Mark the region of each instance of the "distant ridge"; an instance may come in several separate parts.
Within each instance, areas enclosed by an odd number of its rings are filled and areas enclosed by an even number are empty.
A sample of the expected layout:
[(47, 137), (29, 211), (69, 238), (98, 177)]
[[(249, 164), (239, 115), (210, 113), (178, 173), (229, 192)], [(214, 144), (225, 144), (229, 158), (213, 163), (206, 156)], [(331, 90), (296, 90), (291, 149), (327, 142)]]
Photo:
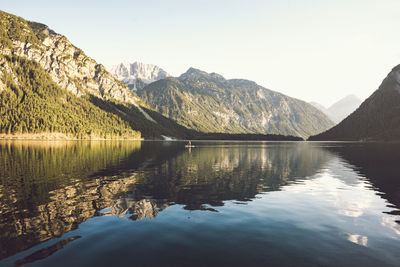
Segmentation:
[(328, 108), (326, 108), (322, 105), (316, 102), (310, 102), (310, 104), (317, 108), (329, 116), (330, 119), (336, 123), (338, 123), (348, 116), (349, 115), (359, 107), (362, 102), (359, 98), (354, 95), (348, 95), (335, 103)]

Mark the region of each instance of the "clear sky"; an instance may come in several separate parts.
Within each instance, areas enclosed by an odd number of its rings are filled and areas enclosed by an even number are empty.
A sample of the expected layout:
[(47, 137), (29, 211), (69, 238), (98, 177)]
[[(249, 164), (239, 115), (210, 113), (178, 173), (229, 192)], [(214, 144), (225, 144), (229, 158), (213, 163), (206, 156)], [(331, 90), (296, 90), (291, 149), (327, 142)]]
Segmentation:
[(266, 87), (306, 101), (315, 101), (328, 106), (348, 94), (354, 94), (363, 99), (369, 96), (379, 85), (391, 68), (400, 63), (400, 0), (252, 0), (175, 0), (95, 1), (1, 0), (0, 9), (20, 16), (26, 19), (44, 23), (54, 30), (66, 36), (89, 56), (107, 66), (124, 61), (139, 61), (158, 65), (174, 76), (178, 76), (192, 66), (208, 72), (216, 72), (228, 78), (243, 78), (253, 80)]

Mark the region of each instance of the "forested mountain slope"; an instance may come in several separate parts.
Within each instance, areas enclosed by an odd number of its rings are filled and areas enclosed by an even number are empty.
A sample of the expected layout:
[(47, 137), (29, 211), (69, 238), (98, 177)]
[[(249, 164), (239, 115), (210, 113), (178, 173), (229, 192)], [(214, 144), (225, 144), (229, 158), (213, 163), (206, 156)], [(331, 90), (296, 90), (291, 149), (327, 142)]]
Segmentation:
[(27, 21), (19, 17), (0, 11), (0, 134), (43, 133), (60, 133), (66, 136), (77, 138), (124, 138), (159, 137), (163, 135), (185, 136), (186, 129), (163, 117), (158, 114), (153, 114), (159, 121), (151, 117), (146, 110), (146, 105), (125, 85), (108, 73), (102, 65), (85, 55), (83, 51), (71, 44), (65, 36), (56, 33), (43, 24)]

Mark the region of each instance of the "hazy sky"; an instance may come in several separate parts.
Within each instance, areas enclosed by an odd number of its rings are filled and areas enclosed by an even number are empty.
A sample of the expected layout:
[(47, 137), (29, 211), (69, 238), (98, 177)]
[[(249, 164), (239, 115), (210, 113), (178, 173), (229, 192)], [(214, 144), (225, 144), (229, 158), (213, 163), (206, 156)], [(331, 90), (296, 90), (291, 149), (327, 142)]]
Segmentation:
[(208, 72), (216, 72), (228, 78), (243, 78), (253, 80), (266, 87), (306, 101), (316, 101), (328, 106), (351, 92), (364, 100), (376, 89), (393, 66), (400, 64), (400, 0), (321, 0), (317, 1), (305, 0), (240, 0), (179, 0), (93, 1), (1, 0), (0, 9), (20, 16), (26, 19), (44, 23), (57, 32), (62, 33), (89, 56), (107, 66), (124, 61), (140, 61), (158, 65), (174, 76), (178, 76), (192, 66)]

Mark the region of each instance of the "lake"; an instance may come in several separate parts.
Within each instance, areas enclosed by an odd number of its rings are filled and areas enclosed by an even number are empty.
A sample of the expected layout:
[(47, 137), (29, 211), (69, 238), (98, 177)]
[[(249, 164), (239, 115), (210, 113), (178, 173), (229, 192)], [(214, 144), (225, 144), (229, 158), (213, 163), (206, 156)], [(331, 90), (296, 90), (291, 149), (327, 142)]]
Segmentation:
[(388, 144), (284, 142), (194, 142), (195, 148), (187, 150), (184, 142), (137, 141), (0, 141), (0, 266), (153, 266), (263, 266), (267, 265), (296, 266), (398, 266), (400, 259), (400, 177), (399, 173), (400, 145)]

